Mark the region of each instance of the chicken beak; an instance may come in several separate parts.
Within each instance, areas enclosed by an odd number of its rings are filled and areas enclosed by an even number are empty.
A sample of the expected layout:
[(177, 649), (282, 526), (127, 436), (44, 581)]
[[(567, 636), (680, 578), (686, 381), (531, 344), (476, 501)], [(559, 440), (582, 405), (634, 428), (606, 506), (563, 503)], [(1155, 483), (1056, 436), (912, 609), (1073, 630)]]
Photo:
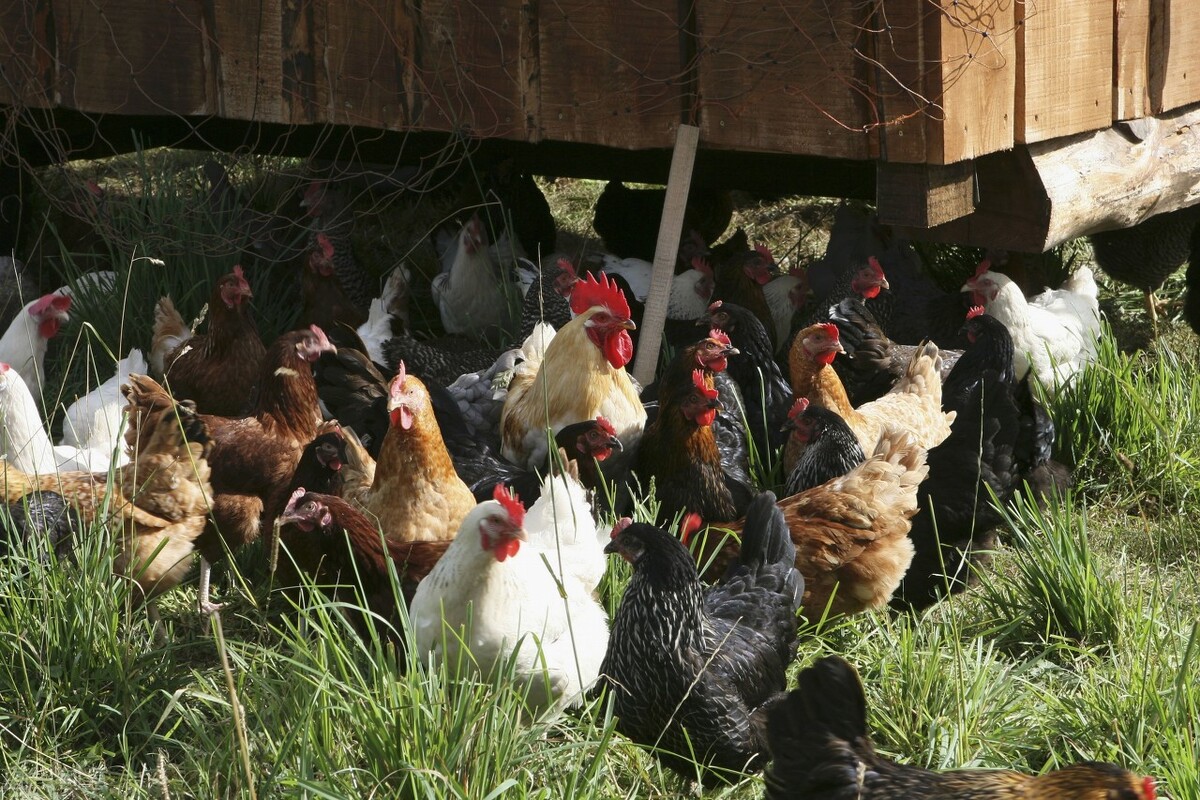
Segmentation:
[(615, 436), (611, 436), (607, 444), (613, 452), (621, 452), (623, 449), (623, 445), (620, 440), (620, 439)]
[(840, 341), (836, 343), (836, 352), (840, 354), (845, 354), (846, 352), (845, 348)]
[(636, 330), (636, 324), (630, 319), (618, 323), (618, 327), (627, 330)]
[(517, 539), (522, 542), (528, 542), (529, 538), (527, 533), (523, 527), (518, 527), (513, 534), (513, 537)]
[(618, 541), (612, 539), (603, 549), (603, 553), (611, 555), (623, 555), (622, 549)]
[(737, 348), (730, 346), (722, 351), (722, 355), (737, 355), (741, 353)]
[(890, 289), (890, 285), (886, 277), (880, 279), (880, 284), (881, 289)]

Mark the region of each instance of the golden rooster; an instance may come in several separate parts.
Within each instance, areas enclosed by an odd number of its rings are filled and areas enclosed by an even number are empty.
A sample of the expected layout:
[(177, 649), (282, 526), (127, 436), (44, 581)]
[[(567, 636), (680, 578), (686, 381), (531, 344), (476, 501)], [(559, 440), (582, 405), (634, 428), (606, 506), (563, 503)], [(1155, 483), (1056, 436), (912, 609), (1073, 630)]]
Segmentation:
[(535, 470), (545, 463), (549, 449), (546, 427), (556, 433), (569, 424), (604, 416), (614, 427), (626, 453), (640, 437), (647, 418), (636, 387), (624, 368), (632, 357), (633, 346), (629, 331), (635, 328), (626, 298), (612, 280), (602, 273), (598, 281), (594, 274), (575, 284), (570, 301), (575, 318), (517, 368), (509, 386), (501, 418), (502, 454), (513, 462)]

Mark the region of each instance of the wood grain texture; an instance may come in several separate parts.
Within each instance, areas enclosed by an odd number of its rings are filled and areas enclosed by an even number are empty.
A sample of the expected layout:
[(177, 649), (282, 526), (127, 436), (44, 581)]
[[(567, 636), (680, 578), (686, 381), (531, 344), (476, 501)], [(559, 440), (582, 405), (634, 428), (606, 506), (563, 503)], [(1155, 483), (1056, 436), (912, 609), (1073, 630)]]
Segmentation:
[(1151, 0), (1115, 0), (1114, 24), (1113, 89), (1113, 115), (1115, 120), (1124, 120), (1143, 116), (1150, 113), (1151, 105), (1149, 93), (1150, 21)]
[(844, 158), (868, 158), (870, 153), (868, 128), (879, 116), (873, 108), (873, 71), (860, 53), (871, 21), (873, 4), (778, 0), (748, 2), (723, 1), (702, 3), (697, 10), (700, 125), (705, 146), (754, 151), (783, 151)]
[(1200, 100), (1200, 8), (1191, 0), (1151, 0), (1150, 19), (1150, 89), (1152, 112), (1158, 114)]
[(1112, 120), (1113, 0), (1039, 0), (1036, 4), (1025, 2), (1016, 5), (1020, 34), (1017, 39), (1018, 84), (1016, 100), (1015, 140), (1030, 143), (1107, 127)]

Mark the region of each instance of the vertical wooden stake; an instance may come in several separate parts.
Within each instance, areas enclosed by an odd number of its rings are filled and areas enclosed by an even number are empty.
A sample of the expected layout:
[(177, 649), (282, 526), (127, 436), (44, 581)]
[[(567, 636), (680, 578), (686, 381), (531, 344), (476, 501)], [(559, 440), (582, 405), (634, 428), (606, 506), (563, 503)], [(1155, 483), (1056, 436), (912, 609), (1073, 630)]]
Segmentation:
[(699, 127), (681, 124), (678, 128), (665, 197), (656, 249), (651, 283), (645, 307), (633, 372), (633, 377), (644, 386), (653, 380), (657, 364), (674, 270), (699, 137)]

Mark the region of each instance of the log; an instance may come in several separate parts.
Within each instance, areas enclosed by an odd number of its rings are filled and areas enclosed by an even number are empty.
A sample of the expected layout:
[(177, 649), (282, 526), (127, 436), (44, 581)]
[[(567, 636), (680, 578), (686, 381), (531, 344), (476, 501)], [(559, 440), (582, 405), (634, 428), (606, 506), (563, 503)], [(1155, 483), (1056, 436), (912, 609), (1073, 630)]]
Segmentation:
[(1085, 234), (1135, 225), (1151, 216), (1200, 203), (1200, 103), (1157, 117), (1142, 118), (1134, 123), (1118, 123), (1104, 130), (1016, 147), (1011, 151), (984, 156), (976, 160), (978, 199), (974, 212), (959, 219), (926, 229), (911, 227), (902, 230), (912, 238), (1038, 253)]

